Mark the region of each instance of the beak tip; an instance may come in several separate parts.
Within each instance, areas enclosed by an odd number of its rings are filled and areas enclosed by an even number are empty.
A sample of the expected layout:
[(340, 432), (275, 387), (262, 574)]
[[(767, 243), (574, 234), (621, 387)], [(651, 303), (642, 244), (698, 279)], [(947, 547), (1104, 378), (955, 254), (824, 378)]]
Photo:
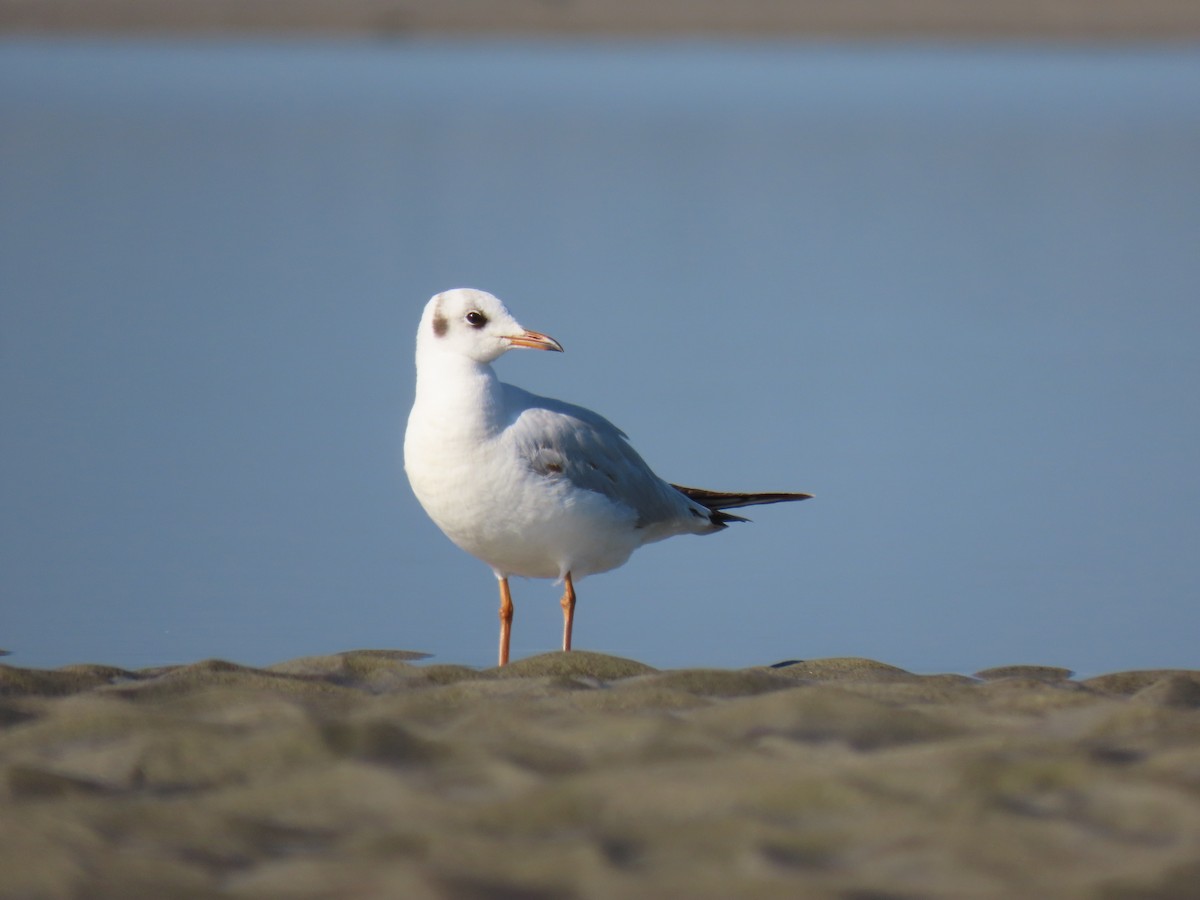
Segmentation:
[(507, 338), (511, 345), (524, 348), (564, 352), (563, 348), (559, 342), (552, 338), (539, 332), (527, 331), (519, 335)]

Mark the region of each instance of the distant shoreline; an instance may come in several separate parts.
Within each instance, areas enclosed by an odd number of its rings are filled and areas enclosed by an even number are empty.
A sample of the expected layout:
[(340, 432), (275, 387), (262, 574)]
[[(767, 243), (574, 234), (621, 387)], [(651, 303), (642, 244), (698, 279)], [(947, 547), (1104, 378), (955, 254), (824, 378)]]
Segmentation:
[(919, 0), (902, 3), (886, 0), (855, 4), (825, 0), (791, 3), (754, 0), (733, 4), (710, 0), (658, 0), (650, 5), (629, 0), (576, 0), (570, 3), (548, 3), (543, 0), (439, 0), (435, 2), (405, 2), (401, 0), (210, 0), (201, 4), (187, 0), (0, 0), (0, 34), (174, 35), (205, 36), (258, 34), (376, 38), (425, 36), (646, 37), (993, 40), (997, 39), (1075, 41), (1200, 41), (1200, 4), (1178, 0), (1063, 0), (1054, 4), (965, 4), (951, 0)]

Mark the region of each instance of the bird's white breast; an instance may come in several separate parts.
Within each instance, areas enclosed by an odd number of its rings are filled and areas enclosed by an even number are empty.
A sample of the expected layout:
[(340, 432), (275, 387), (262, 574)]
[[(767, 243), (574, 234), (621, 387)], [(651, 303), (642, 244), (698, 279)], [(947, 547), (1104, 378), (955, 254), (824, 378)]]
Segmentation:
[(419, 395), (410, 415), (405, 440), (405, 466), (413, 491), (430, 517), (455, 544), (490, 565), (498, 574), (558, 578), (569, 572), (578, 577), (620, 566), (643, 541), (634, 511), (598, 493), (574, 487), (568, 480), (534, 470), (520, 450), (499, 398), (499, 382), (478, 384), (483, 393), (463, 405), (441, 390)]

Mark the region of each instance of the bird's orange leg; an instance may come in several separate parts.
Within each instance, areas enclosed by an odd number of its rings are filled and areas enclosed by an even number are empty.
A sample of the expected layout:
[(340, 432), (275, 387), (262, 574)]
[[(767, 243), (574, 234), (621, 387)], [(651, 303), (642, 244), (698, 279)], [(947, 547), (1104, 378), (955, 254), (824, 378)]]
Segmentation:
[(569, 571), (564, 578), (565, 587), (561, 602), (564, 618), (563, 643), (563, 651), (571, 651), (573, 620), (576, 596)]
[(499, 666), (508, 664), (511, 628), (514, 610), (507, 578), (502, 576), (499, 580), (500, 598), (500, 607), (499, 611), (500, 623)]

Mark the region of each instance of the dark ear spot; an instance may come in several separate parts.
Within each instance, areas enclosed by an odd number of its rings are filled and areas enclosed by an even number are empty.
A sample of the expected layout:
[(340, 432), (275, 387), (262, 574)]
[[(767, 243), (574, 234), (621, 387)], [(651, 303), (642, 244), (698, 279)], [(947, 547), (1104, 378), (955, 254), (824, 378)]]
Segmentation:
[(448, 327), (448, 320), (438, 311), (434, 316), (432, 320), (432, 328), (434, 333), (437, 337), (441, 337), (446, 334)]

